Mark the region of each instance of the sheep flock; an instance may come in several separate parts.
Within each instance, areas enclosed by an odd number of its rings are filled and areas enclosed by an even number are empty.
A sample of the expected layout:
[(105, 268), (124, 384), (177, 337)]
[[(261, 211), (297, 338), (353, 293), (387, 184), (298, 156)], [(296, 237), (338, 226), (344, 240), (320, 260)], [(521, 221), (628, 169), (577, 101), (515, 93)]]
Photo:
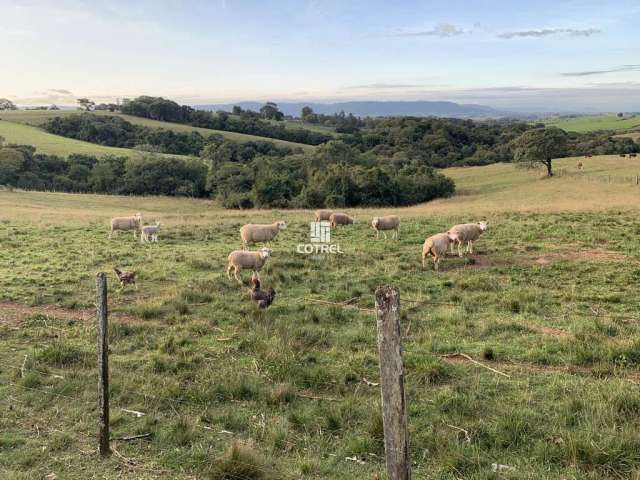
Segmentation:
[[(252, 299), (255, 294), (255, 285), (259, 285), (259, 274), (272, 253), (271, 244), (281, 232), (287, 229), (287, 222), (279, 220), (269, 224), (246, 224), (240, 228), (240, 237), (242, 248), (229, 253), (226, 273), (230, 281), (232, 275), (240, 285), (244, 285), (241, 275), (242, 270), (252, 271)], [(463, 257), (463, 246), (466, 253), (473, 254), (473, 245), (486, 230), (488, 225), (486, 221), (479, 222), (454, 225), (448, 231), (434, 234), (425, 239), (422, 250), (422, 268), (426, 268), (427, 257), (433, 257), (434, 270), (439, 270), (441, 260), (446, 257), (449, 247), (453, 255), (456, 245), (458, 256)], [(109, 240), (118, 231), (133, 231), (134, 239), (140, 231), (140, 242), (145, 243), (157, 243), (160, 229), (160, 221), (150, 225), (143, 225), (142, 213), (126, 217), (114, 217), (110, 224)], [(393, 232), (393, 238), (398, 239), (401, 220), (397, 215), (388, 215), (373, 218), (368, 225), (376, 232), (376, 240), (382, 232), (386, 241), (388, 232)], [(314, 212), (314, 222), (326, 222), (331, 228), (344, 227), (356, 223), (356, 219), (345, 213), (322, 209)], [(262, 242), (263, 247), (255, 251), (247, 250), (248, 246)], [(271, 302), (275, 294), (271, 288)]]

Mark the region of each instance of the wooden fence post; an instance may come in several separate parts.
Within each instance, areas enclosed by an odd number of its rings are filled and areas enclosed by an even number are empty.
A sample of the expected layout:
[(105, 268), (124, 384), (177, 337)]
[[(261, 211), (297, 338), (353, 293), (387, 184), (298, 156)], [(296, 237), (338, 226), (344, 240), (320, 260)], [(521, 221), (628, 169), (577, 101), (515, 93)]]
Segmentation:
[(97, 332), (98, 374), (99, 382), (98, 386), (100, 418), (99, 429), (99, 455), (106, 456), (110, 454), (109, 435), (109, 383), (108, 352), (108, 318), (107, 295), (107, 281), (105, 272), (98, 272), (96, 279), (96, 297), (97, 319)]
[(404, 385), (404, 369), (402, 355), (400, 321), (400, 301), (398, 289), (386, 286), (375, 289), (377, 324), (377, 339), (380, 363), (380, 377), (383, 417), (384, 439), (387, 471), (389, 480), (411, 480), (411, 475), (407, 422), (406, 399)]

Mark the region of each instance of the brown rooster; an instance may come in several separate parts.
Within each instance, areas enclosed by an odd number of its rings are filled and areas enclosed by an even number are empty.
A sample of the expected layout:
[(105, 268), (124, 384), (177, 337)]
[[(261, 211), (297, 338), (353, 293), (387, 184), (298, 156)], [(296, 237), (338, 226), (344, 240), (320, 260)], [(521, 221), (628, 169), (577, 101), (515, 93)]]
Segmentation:
[(136, 272), (125, 272), (118, 269), (114, 267), (114, 271), (121, 285), (121, 290), (127, 285), (133, 284), (137, 291), (137, 286), (135, 278), (136, 276)]
[(275, 297), (276, 293), (274, 289), (270, 288), (266, 290), (261, 290), (260, 285), (260, 281), (256, 273), (254, 272), (251, 278), (251, 291), (250, 289), (251, 300), (257, 304), (259, 308), (264, 309), (268, 308), (272, 303)]

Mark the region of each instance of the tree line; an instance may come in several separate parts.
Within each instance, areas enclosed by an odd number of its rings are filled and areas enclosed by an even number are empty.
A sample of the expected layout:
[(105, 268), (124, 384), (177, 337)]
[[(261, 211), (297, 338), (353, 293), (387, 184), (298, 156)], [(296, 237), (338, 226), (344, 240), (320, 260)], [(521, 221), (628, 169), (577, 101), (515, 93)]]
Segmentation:
[(213, 112), (195, 109), (186, 105), (180, 105), (173, 101), (158, 97), (142, 96), (132, 100), (125, 99), (121, 107), (121, 112), (130, 115), (157, 120), (185, 124), (197, 127), (254, 135), (312, 145), (320, 145), (333, 137), (322, 133), (300, 128), (288, 128), (281, 124), (275, 124), (264, 119), (282, 120), (276, 105), (271, 103), (265, 104), (263, 115), (235, 115), (224, 112)]
[(50, 133), (70, 138), (108, 146), (127, 148), (134, 148), (139, 150), (180, 155), (198, 155), (204, 146), (220, 135), (213, 134), (206, 137), (195, 131), (189, 132), (175, 132), (171, 130), (159, 128), (153, 128), (134, 124), (118, 116), (113, 116), (84, 113), (49, 119), (42, 127)]

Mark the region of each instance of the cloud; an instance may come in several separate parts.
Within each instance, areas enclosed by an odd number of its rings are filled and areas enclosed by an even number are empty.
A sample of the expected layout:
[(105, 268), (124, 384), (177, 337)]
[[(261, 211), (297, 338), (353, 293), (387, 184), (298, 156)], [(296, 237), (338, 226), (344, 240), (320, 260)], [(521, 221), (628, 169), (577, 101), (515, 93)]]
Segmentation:
[(554, 29), (535, 29), (529, 30), (508, 32), (496, 35), (499, 38), (505, 39), (520, 38), (537, 38), (549, 36), (565, 34), (574, 37), (579, 37), (581, 36), (588, 37), (595, 34), (601, 33), (601, 29), (591, 28), (583, 29), (561, 28), (556, 28)]
[(48, 92), (64, 95), (73, 95), (71, 91), (64, 89), (48, 89)]
[(411, 32), (398, 33), (391, 35), (397, 37), (412, 37), (431, 36), (448, 37), (460, 35), (466, 32), (464, 30), (452, 24), (448, 23), (438, 23), (433, 29), (425, 31)]
[(566, 72), (559, 74), (563, 76), (576, 77), (586, 76), (599, 75), (605, 74), (621, 72), (636, 71), (640, 71), (640, 64), (632, 64), (630, 65), (623, 65), (619, 67), (603, 70), (577, 71), (579, 72)]

